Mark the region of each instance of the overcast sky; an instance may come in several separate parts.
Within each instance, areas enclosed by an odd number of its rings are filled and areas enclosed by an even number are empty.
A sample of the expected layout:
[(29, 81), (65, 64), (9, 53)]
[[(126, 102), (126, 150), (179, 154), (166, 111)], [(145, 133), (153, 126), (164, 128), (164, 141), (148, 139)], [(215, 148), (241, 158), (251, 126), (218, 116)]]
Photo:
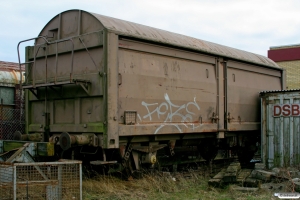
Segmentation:
[[(48, 21), (58, 14), (66, 10), (75, 9), (79, 9), (117, 18), (182, 34), (204, 40), (267, 56), (267, 52), (270, 46), (276, 46), (296, 44), (300, 43), (300, 0), (52, 0), (48, 1), (36, 0), (2, 0), (0, 8), (0, 61), (18, 62), (17, 49), (17, 45), (19, 41), (37, 36)], [(24, 47), (22, 47), (22, 58), (24, 58)]]

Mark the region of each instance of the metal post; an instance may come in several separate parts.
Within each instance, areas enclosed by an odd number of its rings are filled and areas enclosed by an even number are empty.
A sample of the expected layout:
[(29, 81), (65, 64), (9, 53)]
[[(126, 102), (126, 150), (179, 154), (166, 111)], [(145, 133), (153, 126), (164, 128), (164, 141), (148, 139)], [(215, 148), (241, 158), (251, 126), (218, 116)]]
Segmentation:
[(50, 127), (50, 113), (46, 112), (45, 115), (45, 120), (44, 135), (44, 139), (43, 137), (44, 142), (48, 142), (49, 141)]
[(28, 180), (26, 180), (26, 184), (27, 188), (26, 187), (27, 195), (27, 200), (29, 200), (28, 189)]
[(3, 129), (3, 122), (2, 124), (3, 118), (3, 100), (1, 97), (1, 103), (0, 108), (1, 106), (0, 111), (0, 139), (3, 139), (4, 138)]
[(62, 165), (59, 164), (58, 167), (58, 178), (57, 176), (58, 180), (58, 199), (62, 199)]
[(80, 181), (79, 179), (80, 183), (80, 200), (82, 200), (82, 165), (80, 162), (79, 167), (79, 171)]
[(16, 173), (17, 175), (16, 170), (16, 166), (13, 166), (13, 192), (14, 190), (13, 198), (14, 200), (18, 199), (16, 198), (17, 196), (17, 184), (16, 181), (17, 183), (17, 179), (16, 175), (17, 177)]

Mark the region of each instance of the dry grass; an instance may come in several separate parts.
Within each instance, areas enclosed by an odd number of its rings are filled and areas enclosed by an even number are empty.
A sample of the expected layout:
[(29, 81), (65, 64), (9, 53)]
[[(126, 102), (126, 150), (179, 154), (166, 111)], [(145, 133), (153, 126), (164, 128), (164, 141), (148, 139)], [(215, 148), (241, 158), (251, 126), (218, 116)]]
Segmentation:
[(275, 199), (278, 197), (272, 197), (273, 193), (266, 190), (260, 190), (254, 193), (249, 192), (245, 193), (233, 190), (231, 186), (222, 189), (214, 188), (208, 186), (208, 181), (210, 177), (204, 175), (197, 172), (191, 171), (187, 173), (168, 174), (160, 173), (145, 174), (142, 179), (136, 179), (129, 181), (122, 180), (111, 176), (107, 176), (99, 175), (91, 179), (85, 179), (83, 182), (83, 199), (95, 200), (102, 199), (120, 199), (124, 200), (129, 199), (201, 199), (229, 200), (234, 199), (246, 200), (263, 199)]

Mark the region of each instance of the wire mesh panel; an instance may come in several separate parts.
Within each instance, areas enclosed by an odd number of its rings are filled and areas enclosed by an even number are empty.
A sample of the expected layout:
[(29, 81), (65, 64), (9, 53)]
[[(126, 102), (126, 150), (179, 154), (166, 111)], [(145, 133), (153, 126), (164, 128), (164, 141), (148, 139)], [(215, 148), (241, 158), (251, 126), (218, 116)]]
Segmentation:
[(11, 199), (26, 199), (45, 200), (82, 199), (82, 184), (81, 161), (68, 161), (64, 160), (59, 162), (33, 163), (14, 163), (12, 164), (0, 163), (0, 200)]
[(124, 112), (125, 118), (125, 124), (128, 125), (132, 125), (136, 123), (136, 121), (137, 111), (126, 111)]
[(12, 140), (13, 138), (13, 134), (17, 131), (18, 131), (22, 134), (26, 133), (25, 132), (25, 123), (24, 102), (25, 104), (24, 97), (24, 93), (21, 89), (19, 84), (17, 84), (13, 86), (15, 87), (6, 87), (2, 85), (0, 87), (0, 140)]
[(23, 135), (25, 132), (25, 114), (23, 109), (17, 109), (7, 108), (2, 105), (0, 105), (0, 140), (12, 140), (13, 138), (13, 133), (17, 131), (20, 131)]
[(14, 180), (13, 182), (14, 174), (15, 167), (11, 164), (2, 164), (1, 162), (0, 169), (0, 199), (3, 200), (9, 200), (14, 199)]

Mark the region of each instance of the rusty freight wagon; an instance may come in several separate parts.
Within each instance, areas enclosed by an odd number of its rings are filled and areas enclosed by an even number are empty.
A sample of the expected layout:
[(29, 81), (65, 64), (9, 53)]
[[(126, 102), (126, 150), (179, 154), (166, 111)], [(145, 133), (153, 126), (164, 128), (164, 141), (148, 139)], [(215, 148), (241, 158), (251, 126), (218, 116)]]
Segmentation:
[[(58, 147), (55, 151), (62, 151), (61, 157), (82, 159), (83, 155), (94, 164), (115, 163), (131, 163), (131, 170), (139, 169), (143, 166), (153, 166), (159, 159), (158, 155), (162, 155), (164, 161), (173, 160), (187, 161), (200, 155), (204, 160), (212, 160), (219, 149), (237, 149), (242, 160), (249, 160), (256, 150), (260, 132), (260, 123), (259, 92), (265, 90), (280, 90), (285, 88), (284, 71), (276, 64), (266, 57), (182, 35), (142, 25), (80, 10), (69, 10), (59, 14), (49, 21), (34, 40), (36, 44), (26, 48), (26, 79), (23, 87), (26, 91), (26, 126), (27, 134), (41, 134), (45, 140), (56, 143)], [(193, 156), (189, 156), (185, 151), (194, 152)]]

